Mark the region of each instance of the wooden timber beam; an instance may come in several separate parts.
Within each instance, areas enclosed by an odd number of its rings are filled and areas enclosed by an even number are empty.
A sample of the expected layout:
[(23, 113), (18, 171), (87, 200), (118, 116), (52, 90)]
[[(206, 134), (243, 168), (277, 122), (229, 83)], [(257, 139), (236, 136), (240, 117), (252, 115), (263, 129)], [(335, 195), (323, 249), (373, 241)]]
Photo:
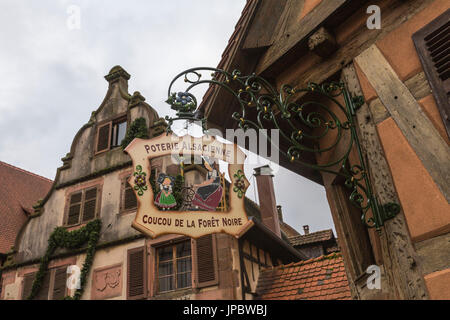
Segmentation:
[(450, 149), (431, 121), (424, 113), (413, 95), (399, 78), (389, 63), (380, 51), (376, 45), (372, 45), (355, 59), (361, 69), (376, 92), (380, 100), (386, 108), (421, 161), (449, 203), (450, 201)]
[[(388, 285), (392, 288), (388, 290), (394, 299), (430, 299), (421, 272), (421, 262), (411, 242), (403, 210), (392, 219), (385, 222), (384, 229), (380, 236), (381, 253), (383, 257), (383, 262)], [(356, 117), (358, 134), (367, 163), (372, 185), (382, 204), (391, 202), (400, 203), (389, 167), (377, 132), (374, 114), (366, 102), (356, 112)], [(345, 82), (350, 93), (354, 96), (362, 96), (362, 92), (353, 62), (342, 70), (342, 77)]]
[(297, 27), (284, 34), (282, 37), (273, 43), (262, 57), (256, 70), (257, 75), (264, 72), (276, 62), (296, 46), (297, 46), (299, 42), (303, 41), (317, 29), (318, 29), (325, 20), (332, 15), (341, 7), (349, 2), (349, 0), (334, 0), (330, 1), (322, 1), (314, 10), (304, 17)]

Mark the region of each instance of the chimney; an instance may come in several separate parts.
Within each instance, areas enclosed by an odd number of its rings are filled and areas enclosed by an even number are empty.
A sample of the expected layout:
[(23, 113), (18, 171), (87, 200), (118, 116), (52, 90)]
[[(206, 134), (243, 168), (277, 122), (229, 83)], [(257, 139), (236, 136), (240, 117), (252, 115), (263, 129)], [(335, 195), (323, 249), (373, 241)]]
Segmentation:
[(305, 235), (309, 234), (309, 225), (305, 225), (303, 226), (304, 232)]
[(254, 169), (254, 176), (256, 177), (258, 193), (260, 205), (260, 210), (262, 222), (273, 232), (279, 237), (281, 237), (279, 214), (276, 203), (273, 181), (273, 176), (271, 168), (267, 165)]

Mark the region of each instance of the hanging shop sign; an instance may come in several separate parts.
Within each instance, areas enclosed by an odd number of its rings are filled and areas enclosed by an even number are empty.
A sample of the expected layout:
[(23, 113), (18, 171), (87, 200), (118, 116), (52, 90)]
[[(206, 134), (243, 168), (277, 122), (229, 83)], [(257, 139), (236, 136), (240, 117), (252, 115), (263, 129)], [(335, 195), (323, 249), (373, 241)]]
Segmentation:
[[(248, 187), (249, 183), (244, 174), (244, 166), (245, 154), (234, 144), (227, 144), (220, 142), (213, 136), (194, 137), (189, 135), (179, 137), (172, 133), (167, 133), (152, 139), (143, 139), (135, 138), (125, 149), (132, 159), (134, 172), (128, 181), (137, 198), (138, 206), (137, 213), (132, 224), (134, 228), (147, 235), (154, 238), (164, 234), (180, 234), (195, 238), (209, 234), (223, 232), (238, 237), (251, 227), (252, 223), (247, 216), (244, 205), (245, 192)], [(228, 167), (229, 182), (224, 172), (220, 172), (220, 167)]]

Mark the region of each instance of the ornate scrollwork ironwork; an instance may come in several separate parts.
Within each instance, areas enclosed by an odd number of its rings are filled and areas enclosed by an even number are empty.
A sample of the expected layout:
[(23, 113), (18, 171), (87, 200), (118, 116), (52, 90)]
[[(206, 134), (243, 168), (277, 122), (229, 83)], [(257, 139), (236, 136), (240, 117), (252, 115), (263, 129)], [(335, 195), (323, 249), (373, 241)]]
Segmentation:
[[(243, 75), (237, 70), (230, 72), (214, 68), (204, 67), (189, 69), (178, 74), (169, 85), (167, 102), (176, 113), (177, 118), (165, 117), (170, 126), (176, 120), (202, 121), (203, 130), (207, 121), (199, 115), (197, 100), (189, 91), (200, 84), (218, 85), (235, 97), (240, 106), (240, 111), (232, 113), (232, 118), (238, 122), (238, 126), (245, 131), (250, 128), (259, 130), (271, 127), (279, 130), (280, 137), (289, 145), (286, 152), (282, 150), (277, 145), (271, 144), (292, 162), (313, 169), (343, 177), (345, 186), (351, 191), (349, 201), (362, 212), (361, 220), (368, 228), (375, 228), (379, 231), (385, 220), (392, 218), (400, 211), (399, 205), (394, 203), (380, 205), (372, 189), (369, 175), (355, 127), (354, 117), (356, 111), (364, 102), (363, 97), (359, 96), (351, 97), (343, 82), (334, 82), (321, 84), (311, 83), (305, 88), (295, 88), (287, 84), (282, 84), (279, 92), (265, 79), (255, 74)], [(328, 161), (317, 161), (312, 163), (307, 155), (321, 156), (336, 149), (339, 145), (341, 154)], [(179, 78), (188, 84), (183, 92), (173, 92), (173, 86)], [(350, 154), (354, 147), (357, 151), (359, 164), (350, 164)], [(297, 100), (298, 94), (307, 95), (314, 95), (316, 99), (299, 102)], [(270, 135), (265, 134), (268, 141), (272, 143)], [(253, 114), (252, 119), (248, 115), (251, 108)], [(210, 77), (204, 77), (205, 73), (210, 73)], [(322, 143), (327, 138), (328, 143)], [(372, 214), (368, 215), (370, 209)]]

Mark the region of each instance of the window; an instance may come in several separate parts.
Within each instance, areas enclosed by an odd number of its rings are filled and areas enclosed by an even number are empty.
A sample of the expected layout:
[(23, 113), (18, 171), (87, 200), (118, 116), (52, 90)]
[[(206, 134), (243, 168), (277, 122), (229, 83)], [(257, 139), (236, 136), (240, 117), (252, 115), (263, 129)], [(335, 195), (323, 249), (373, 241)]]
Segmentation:
[(91, 187), (83, 190), (72, 193), (69, 197), (69, 201), (68, 210), (66, 217), (66, 225), (69, 226), (75, 225), (86, 222), (92, 220), (97, 216), (99, 204), (98, 205), (99, 199), (100, 187)]
[(97, 129), (96, 148), (96, 154), (109, 150), (120, 145), (122, 140), (125, 138), (127, 126), (127, 119), (125, 115), (112, 121), (99, 125)]
[(54, 300), (61, 300), (66, 296), (67, 280), (67, 270), (68, 266), (63, 266), (65, 267), (56, 268), (54, 272), (53, 283), (53, 291), (52, 289), (53, 294), (51, 299)]
[(137, 199), (133, 189), (128, 182), (130, 175), (122, 180), (122, 193), (121, 206), (121, 210), (122, 212), (135, 210), (137, 207)]
[[(175, 242), (155, 244), (149, 256), (151, 263), (151, 267), (147, 267), (147, 252), (145, 246), (140, 247), (128, 250), (127, 269), (127, 299), (143, 299), (147, 298), (148, 293), (152, 296), (156, 294), (162, 294), (180, 289), (190, 288), (194, 285), (197, 288), (210, 286), (218, 284), (218, 274), (215, 237), (211, 235), (207, 235), (195, 240), (184, 238), (178, 238)], [(148, 274), (152, 276), (149, 283), (147, 281)], [(151, 289), (150, 293), (147, 289)]]
[(447, 131), (447, 134), (450, 138), (450, 46), (450, 8), (446, 12), (415, 33), (412, 37), (425, 73), (429, 82), (445, 127)]
[(191, 241), (187, 240), (171, 246), (162, 247), (157, 249), (157, 275), (158, 293), (179, 289), (191, 287), (192, 283), (191, 276), (192, 270), (191, 247)]
[[(53, 268), (48, 270), (43, 280), (41, 287), (38, 292), (34, 298), (34, 300), (60, 300), (64, 298), (67, 293), (66, 289), (67, 275), (67, 265), (56, 268)], [(25, 275), (23, 280), (22, 299), (23, 300), (27, 299), (31, 292), (32, 287), (35, 277), (36, 273), (30, 273)]]
[(120, 145), (122, 141), (125, 137), (127, 126), (127, 122), (126, 118), (113, 122), (111, 140), (111, 146), (112, 148)]
[(22, 296), (22, 300), (28, 299), (27, 298), (31, 292), (32, 286), (36, 273), (30, 273), (25, 275), (23, 281)]

